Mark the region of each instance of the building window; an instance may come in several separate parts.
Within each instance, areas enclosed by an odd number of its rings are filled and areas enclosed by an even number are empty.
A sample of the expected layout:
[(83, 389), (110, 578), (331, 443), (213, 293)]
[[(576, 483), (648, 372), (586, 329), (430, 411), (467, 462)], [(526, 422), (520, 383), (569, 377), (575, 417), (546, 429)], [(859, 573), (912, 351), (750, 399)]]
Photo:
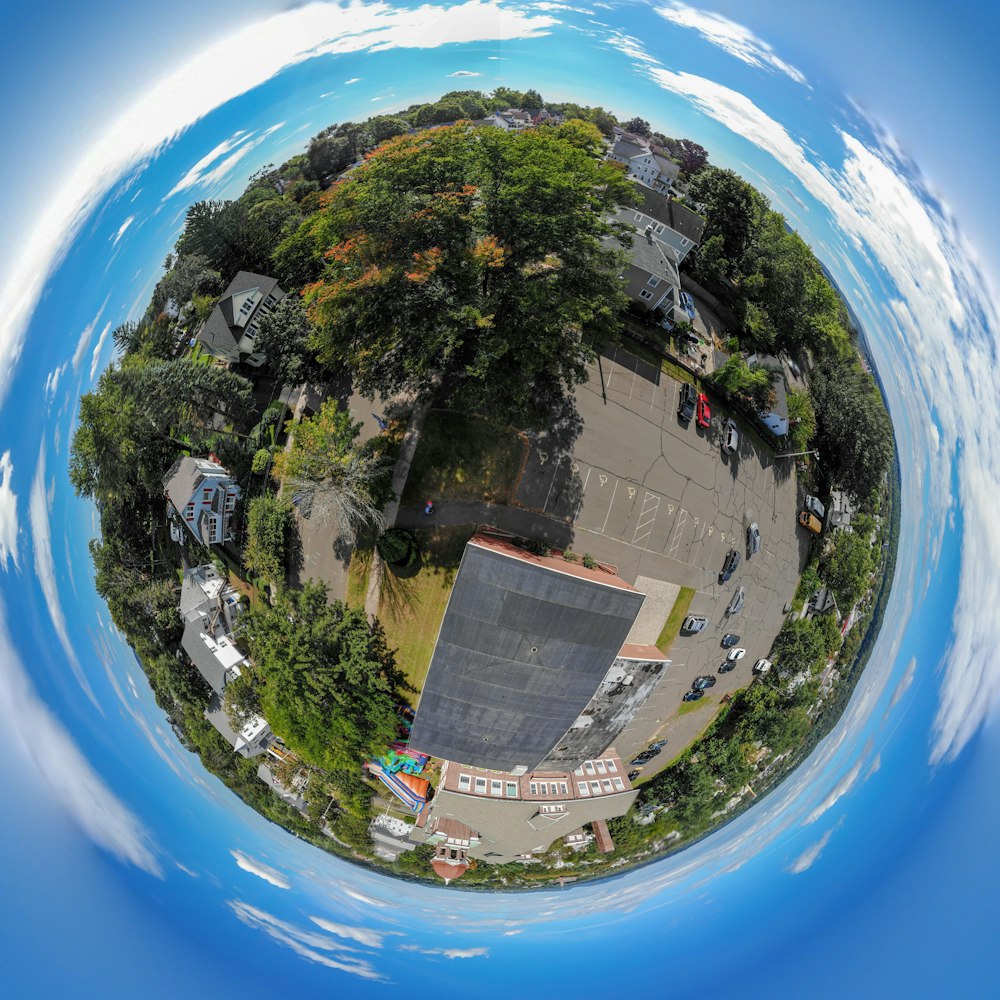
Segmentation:
[(535, 782), (531, 782), (529, 786), (530, 794), (533, 795), (537, 795), (538, 791), (537, 785)]
[(623, 781), (620, 777), (616, 777), (613, 779), (613, 783), (616, 790), (620, 791), (624, 790), (624, 785)]
[(559, 782), (559, 790), (561, 795), (567, 795), (568, 791), (567, 784), (564, 782)]
[(549, 791), (548, 784), (544, 782), (540, 782), (538, 786), (540, 796), (541, 795), (548, 795)]
[(656, 287), (660, 282), (660, 276), (652, 275), (648, 280), (647, 284), (651, 287)]
[(583, 769), (582, 764), (581, 766), (575, 769), (573, 773), (578, 776), (582, 776), (584, 772), (583, 773)]
[(482, 777), (477, 777), (475, 780), (475, 790), (477, 794), (485, 794), (486, 790), (486, 779)]
[(652, 293), (646, 289), (642, 289), (639, 293), (640, 297), (645, 300), (648, 300), (652, 298)]
[(611, 780), (605, 779), (602, 782), (603, 790), (609, 793), (613, 791)]
[(490, 785), (490, 789), (491, 795), (499, 796), (502, 795), (502, 783), (500, 780), (492, 779)]
[(587, 782), (579, 782), (577, 785), (579, 796), (589, 796), (590, 794), (589, 788)]
[(606, 773), (605, 766), (603, 760), (597, 760), (595, 763), (596, 770), (598, 774), (602, 774)]
[(591, 791), (596, 795), (600, 794), (601, 789), (599, 781), (591, 781), (590, 784)]
[(518, 786), (516, 782), (506, 782), (506, 795), (509, 797), (516, 797), (518, 793)]
[(609, 773), (613, 773), (617, 771), (617, 767), (616, 762), (612, 759), (610, 759), (605, 761), (606, 766)]
[(588, 775), (595, 775), (594, 765), (592, 761), (587, 761), (584, 766), (585, 770)]
[(466, 774), (462, 774), (459, 776), (458, 787), (460, 791), (469, 791), (471, 788), (471, 776)]

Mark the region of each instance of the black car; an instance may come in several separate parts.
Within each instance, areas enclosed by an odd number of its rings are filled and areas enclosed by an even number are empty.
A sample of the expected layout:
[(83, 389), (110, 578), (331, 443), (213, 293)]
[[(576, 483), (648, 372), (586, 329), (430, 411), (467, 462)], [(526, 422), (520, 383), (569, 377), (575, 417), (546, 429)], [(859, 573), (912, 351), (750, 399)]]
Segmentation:
[(631, 766), (641, 766), (648, 762), (660, 752), (659, 748), (655, 749), (651, 747), (629, 762)]
[(640, 774), (639, 770), (632, 770), (628, 772), (627, 778), (630, 782), (634, 781)]
[(711, 687), (716, 684), (716, 677), (709, 675), (702, 675), (695, 678), (691, 687), (695, 690), (703, 690)]
[(727, 673), (731, 671), (735, 668), (738, 661), (728, 659), (722, 663), (718, 669), (718, 673)]
[(654, 742), (650, 747), (648, 751), (654, 751), (659, 752), (663, 747), (667, 745), (668, 741), (665, 739)]
[(720, 584), (728, 581), (738, 567), (741, 561), (741, 556), (738, 550), (734, 549), (730, 549), (726, 556), (724, 564), (718, 578)]
[(682, 700), (685, 702), (692, 702), (701, 699), (704, 695), (704, 691), (701, 689), (693, 689), (685, 693)]
[(734, 647), (739, 642), (740, 636), (732, 633), (727, 633), (722, 637), (721, 644), (722, 648), (727, 649)]
[(697, 397), (697, 393), (692, 385), (686, 383), (682, 386), (678, 408), (678, 415), (681, 420), (688, 423), (694, 415)]

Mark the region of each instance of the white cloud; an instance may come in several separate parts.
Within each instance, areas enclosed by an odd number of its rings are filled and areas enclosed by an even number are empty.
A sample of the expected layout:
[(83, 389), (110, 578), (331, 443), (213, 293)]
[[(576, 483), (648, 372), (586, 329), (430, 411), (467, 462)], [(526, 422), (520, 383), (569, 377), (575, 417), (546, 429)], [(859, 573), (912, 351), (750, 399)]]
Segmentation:
[(27, 232), (18, 234), (20, 251), (0, 293), (5, 308), (0, 315), (0, 408), (6, 399), (30, 321), (45, 285), (103, 196), (126, 171), (152, 156), (194, 123), (225, 103), (259, 86), (286, 68), (320, 56), (404, 48), (430, 49), (453, 43), (494, 41), (541, 36), (556, 21), (550, 16), (508, 8), (493, 0), (467, 0), (463, 4), (394, 9), (385, 5), (309, 3), (267, 17), (226, 34), (152, 85), (124, 114), (110, 124), (52, 189), (54, 193)]
[[(78, 371), (84, 355), (89, 345), (93, 332), (97, 325), (109, 300), (110, 294), (104, 301), (97, 313), (84, 329), (79, 338), (72, 357), (72, 365), (74, 372)], [(3, 329), (0, 325), (0, 353), (2, 353), (3, 341)], [(0, 392), (0, 406), (2, 406), (2, 392)]]
[(355, 950), (330, 937), (301, 928), (280, 919), (256, 907), (238, 900), (231, 900), (227, 903), (238, 919), (247, 926), (261, 930), (277, 942), (284, 945), (306, 960), (334, 969), (350, 973), (367, 980), (383, 981), (385, 977), (375, 969), (370, 960), (357, 954)]
[(17, 496), (13, 492), (11, 486), (13, 467), (9, 451), (5, 451), (0, 458), (0, 562), (6, 572), (9, 560), (13, 562), (15, 568), (20, 569), (18, 543), (19, 528), (17, 510)]
[(487, 59), (491, 61), (507, 61), (507, 57), (493, 56), (488, 56)]
[(465, 949), (449, 948), (425, 948), (415, 945), (406, 944), (400, 946), (402, 950), (421, 953), (420, 954), (441, 956), (452, 960), (457, 959), (464, 959), (480, 957), (489, 957), (489, 950), (485, 947), (478, 947)]
[(344, 81), (345, 85), (352, 85), (360, 82), (362, 78), (355, 77)]
[(168, 193), (163, 200), (167, 200), (174, 195), (194, 186), (200, 182), (202, 177), (210, 165), (240, 146), (250, 139), (252, 133), (240, 129), (232, 136), (220, 143), (196, 162)]
[(693, 8), (680, 2), (674, 2), (656, 10), (660, 16), (676, 25), (694, 30), (707, 41), (743, 62), (755, 67), (784, 73), (798, 83), (806, 83), (804, 75), (797, 69), (779, 58), (770, 46), (751, 32), (748, 28), (718, 14)]
[(31, 531), (35, 573), (39, 581), (56, 635), (66, 655), (75, 678), (93, 705), (103, 714), (101, 707), (80, 664), (76, 651), (68, 635), (66, 621), (60, 600), (52, 551), (49, 515), (51, 496), (45, 485), (46, 465), (44, 441), (41, 446), (29, 496), (29, 520)]
[(287, 878), (277, 871), (238, 850), (231, 850), (230, 852), (238, 867), (247, 872), (256, 876), (274, 886), (283, 889), (290, 889), (291, 885)]
[(385, 935), (377, 931), (365, 928), (340, 924), (320, 917), (311, 916), (310, 920), (329, 934), (355, 941), (370, 948), (382, 948), (383, 940)]
[(460, 77), (477, 77), (482, 75), (481, 73), (473, 71), (464, 70), (460, 70), (447, 75), (451, 78)]
[(44, 387), (44, 392), (48, 401), (51, 402), (55, 394), (60, 380), (69, 365), (68, 360), (54, 369), (47, 375)]
[(885, 714), (886, 718), (899, 703), (911, 685), (915, 676), (916, 666), (916, 658), (912, 657), (894, 690)]
[(22, 756), (25, 763), (9, 760), (8, 765), (17, 767), (35, 787), (48, 788), (53, 799), (93, 842), (122, 861), (158, 877), (163, 875), (151, 837), (143, 825), (103, 782), (66, 731), (34, 692), (7, 628), (5, 610), (0, 602), (0, 718), (7, 751)]
[(335, 96), (336, 91), (329, 91), (319, 95), (320, 99), (325, 99), (330, 97)]
[(832, 789), (828, 793), (824, 799), (809, 813), (804, 822), (810, 824), (816, 821), (854, 787), (860, 775), (862, 767), (862, 762), (860, 758)]
[(134, 221), (135, 217), (133, 216), (129, 216), (124, 221), (111, 239), (112, 239), (112, 245), (117, 247), (117, 245), (125, 233)]
[(805, 849), (789, 866), (788, 871), (793, 874), (800, 874), (806, 871), (818, 860), (833, 834), (840, 824), (830, 829), (817, 841)]
[(93, 351), (90, 369), (90, 379), (93, 380), (96, 375), (100, 360), (101, 354), (103, 350), (107, 339), (111, 330), (111, 324), (109, 321), (103, 329), (96, 345)]

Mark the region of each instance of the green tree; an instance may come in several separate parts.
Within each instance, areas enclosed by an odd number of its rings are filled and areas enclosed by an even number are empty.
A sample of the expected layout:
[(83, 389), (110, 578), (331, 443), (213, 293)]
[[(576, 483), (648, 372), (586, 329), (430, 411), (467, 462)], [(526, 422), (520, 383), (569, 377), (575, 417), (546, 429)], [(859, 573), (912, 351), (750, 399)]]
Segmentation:
[(625, 123), (623, 127), (625, 131), (648, 138), (653, 134), (648, 121), (640, 117), (636, 116)]
[(846, 614), (867, 587), (872, 567), (872, 550), (867, 536), (862, 536), (857, 532), (838, 531), (835, 536), (835, 543), (833, 551), (823, 571), (826, 583), (833, 590), (840, 608)]
[(266, 494), (250, 500), (247, 509), (247, 534), (242, 559), (244, 566), (271, 583), (284, 580), (289, 537), (295, 525), (292, 505), (286, 500)]
[(604, 148), (603, 136), (599, 128), (593, 123), (576, 118), (567, 120), (562, 124), (555, 127), (554, 131), (558, 137), (587, 152), (596, 155), (603, 152)]
[(162, 311), (171, 299), (180, 308), (196, 294), (218, 295), (222, 290), (222, 278), (218, 271), (209, 266), (208, 258), (200, 253), (187, 255), (169, 256), (167, 260), (169, 267), (154, 289), (147, 314), (156, 314)]
[(321, 363), (350, 366), (360, 392), (388, 397), (405, 388), (427, 392), (439, 378), (449, 404), (527, 423), (540, 423), (571, 386), (585, 380), (592, 347), (616, 333), (624, 297), (617, 277), (622, 257), (601, 242), (612, 231), (602, 216), (634, 197), (632, 184), (617, 171), (544, 128), (515, 134), (463, 125), (395, 139), (382, 146), (345, 184), (335, 188), (326, 209), (313, 218), (280, 250), (300, 255), (304, 241), (326, 264), (321, 278), (304, 290)]
[(712, 383), (729, 394), (746, 400), (759, 410), (763, 410), (773, 402), (773, 387), (774, 373), (765, 367), (757, 363), (750, 365), (741, 354), (734, 354), (710, 376)]
[(856, 359), (827, 358), (820, 361), (810, 372), (810, 390), (818, 423), (817, 445), (834, 478), (855, 500), (863, 502), (878, 489), (893, 457), (894, 446), (892, 425), (873, 378), (862, 370)]
[(379, 624), (369, 622), (362, 608), (349, 608), (339, 601), (328, 603), (326, 585), (309, 582), (301, 590), (282, 592), (273, 606), (262, 604), (244, 613), (240, 632), (261, 678), (260, 705), (273, 730), (306, 762), (327, 770), (356, 769), (366, 757), (383, 752), (396, 735), (396, 705), (404, 680)]
[(282, 384), (290, 386), (321, 381), (323, 374), (310, 343), (315, 333), (299, 296), (290, 294), (284, 297), (261, 321), (255, 340), (255, 350), (263, 356), (267, 367)]
[(321, 183), (341, 172), (355, 160), (356, 152), (349, 137), (336, 134), (337, 126), (332, 126), (317, 135), (311, 140), (307, 151), (308, 177)]
[(792, 388), (788, 388), (786, 395), (789, 423), (789, 438), (791, 449), (795, 451), (802, 451), (807, 449), (816, 432), (816, 418), (808, 393)]
[[(708, 166), (702, 170), (692, 179), (689, 189), (689, 197), (695, 202), (703, 205), (706, 224), (701, 247), (693, 256), (698, 272), (714, 279), (731, 279), (741, 275), (745, 257), (755, 237), (769, 206), (763, 195), (731, 170)], [(720, 238), (718, 243), (711, 243), (711, 258), (717, 270), (707, 271), (708, 258), (702, 249), (716, 237)]]
[(223, 707), (228, 720), (234, 731), (238, 733), (248, 723), (262, 714), (259, 679), (255, 670), (243, 667), (237, 676), (228, 681), (223, 693)]
[(272, 472), (276, 480), (283, 481), (288, 489), (308, 494), (313, 506), (333, 516), (339, 527), (341, 536), (352, 545), (360, 528), (368, 524), (381, 529), (383, 523), (381, 511), (388, 499), (386, 480), (388, 469), (384, 459), (372, 449), (360, 448), (355, 444), (361, 425), (352, 421), (350, 414), (333, 400), (325, 400), (318, 413), (296, 424), (288, 423), (289, 432), (294, 434), (292, 447), (275, 455)]
[(802, 671), (811, 672), (814, 668), (822, 666), (826, 659), (826, 638), (813, 621), (807, 618), (786, 621), (772, 645), (773, 661), (784, 671), (795, 673)]

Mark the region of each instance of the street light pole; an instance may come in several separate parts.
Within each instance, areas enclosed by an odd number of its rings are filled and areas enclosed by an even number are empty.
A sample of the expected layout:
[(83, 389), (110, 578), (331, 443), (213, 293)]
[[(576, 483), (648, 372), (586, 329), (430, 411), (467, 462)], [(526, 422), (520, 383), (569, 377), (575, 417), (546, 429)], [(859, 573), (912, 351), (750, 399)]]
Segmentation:
[(818, 461), (819, 457), (819, 452), (815, 450), (807, 450), (794, 453), (788, 453), (776, 455), (773, 457), (776, 459), (802, 456), (807, 455), (815, 455)]

